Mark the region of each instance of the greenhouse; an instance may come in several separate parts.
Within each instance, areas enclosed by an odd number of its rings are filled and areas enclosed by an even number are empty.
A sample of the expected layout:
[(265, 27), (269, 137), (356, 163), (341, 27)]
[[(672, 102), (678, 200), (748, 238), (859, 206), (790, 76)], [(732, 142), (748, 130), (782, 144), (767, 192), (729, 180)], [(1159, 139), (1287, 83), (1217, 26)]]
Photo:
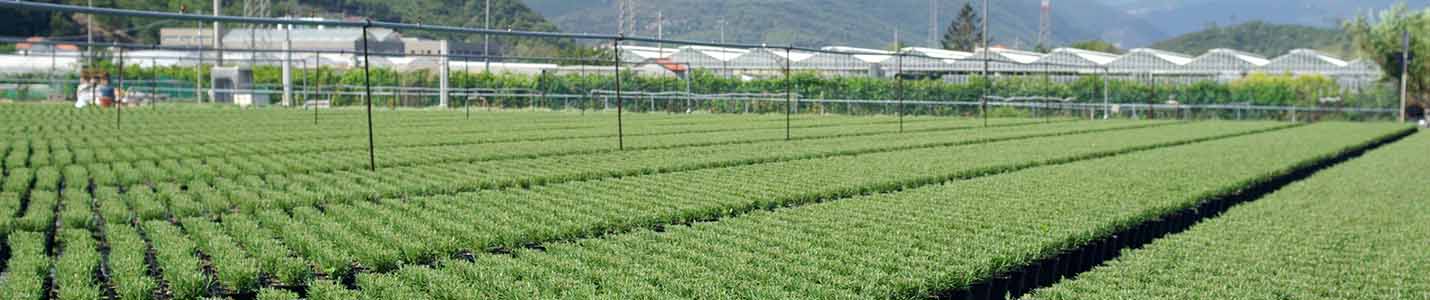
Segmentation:
[(1097, 73), (1103, 73), (1102, 66), (1116, 60), (1119, 56), (1115, 54), (1086, 50), (1071, 48), (1058, 48), (1036, 61), (1036, 64), (1041, 65), (1051, 72), (1080, 74)]
[(1283, 73), (1299, 75), (1304, 74), (1335, 74), (1337, 75), (1354, 73), (1354, 70), (1348, 69), (1349, 62), (1330, 56), (1316, 50), (1304, 49), (1296, 49), (1287, 54), (1272, 60), (1266, 65), (1262, 67), (1262, 71), (1269, 73)]
[(1226, 82), (1240, 78), (1268, 64), (1270, 60), (1254, 54), (1230, 49), (1213, 49), (1181, 67), (1183, 71), (1191, 76), (1202, 80), (1211, 79), (1221, 82)]
[(791, 66), (792, 69), (800, 71), (811, 71), (819, 73), (823, 75), (846, 76), (869, 75), (871, 70), (874, 65), (849, 55), (824, 52), (811, 52), (811, 55), (803, 59), (794, 61)]
[(734, 49), (686, 46), (681, 48), (669, 57), (671, 61), (688, 65), (689, 67), (699, 69), (722, 69), (726, 67), (726, 63), (732, 58), (739, 54), (729, 55)]
[[(728, 68), (732, 71), (741, 72), (750, 75), (770, 75), (783, 72), (786, 66), (784, 57), (785, 51), (781, 49), (772, 49), (763, 48), (751, 50), (735, 58), (728, 63)], [(774, 52), (779, 52), (778, 56)]]
[(1183, 54), (1167, 51), (1143, 48), (1134, 49), (1105, 65), (1112, 74), (1173, 74), (1181, 72), (1181, 67), (1193, 61), (1192, 57)]
[(945, 72), (952, 71), (953, 66), (952, 62), (972, 56), (972, 53), (929, 48), (911, 47), (900, 49), (903, 55), (888, 63), (886, 69), (899, 70), (899, 73), (914, 72), (924, 73), (931, 72)]

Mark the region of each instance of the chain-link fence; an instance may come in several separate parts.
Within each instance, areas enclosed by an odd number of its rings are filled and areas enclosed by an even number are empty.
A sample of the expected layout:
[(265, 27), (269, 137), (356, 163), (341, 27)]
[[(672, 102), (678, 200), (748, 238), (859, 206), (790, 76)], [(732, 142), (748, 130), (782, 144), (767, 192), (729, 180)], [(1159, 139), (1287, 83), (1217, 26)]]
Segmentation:
[(0, 36), (0, 43), (14, 45), (18, 52), (0, 61), (0, 97), (16, 101), (98, 101), (95, 86), (117, 86), (116, 102), (137, 105), (177, 102), (234, 104), (312, 109), (366, 105), (378, 109), (428, 109), (564, 111), (630, 113), (730, 113), (806, 115), (828, 114), (910, 116), (1132, 118), (1326, 120), (1384, 120), (1394, 118), (1395, 89), (1379, 82), (1379, 71), (1371, 64), (1333, 60), (1313, 51), (1298, 51), (1276, 59), (1247, 58), (1250, 54), (1219, 49), (1199, 58), (1141, 48), (1121, 55), (1065, 48), (1041, 53), (992, 48), (968, 52), (910, 47), (886, 50), (843, 47), (778, 46), (674, 40), (631, 36), (529, 32), (373, 21), (238, 17), (86, 7), (21, 1), (0, 1), (0, 6), (47, 13), (171, 21), (150, 44), (127, 41), (73, 42)]

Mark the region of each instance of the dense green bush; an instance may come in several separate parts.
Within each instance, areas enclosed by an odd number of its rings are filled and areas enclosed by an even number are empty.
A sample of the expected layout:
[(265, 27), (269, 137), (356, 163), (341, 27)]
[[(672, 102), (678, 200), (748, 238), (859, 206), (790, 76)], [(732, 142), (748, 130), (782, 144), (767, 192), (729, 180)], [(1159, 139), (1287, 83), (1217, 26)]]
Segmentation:
[[(1207, 80), (1188, 84), (1152, 83), (1145, 80), (1111, 80), (1107, 82), (1107, 97), (1114, 103), (1165, 103), (1173, 100), (1185, 104), (1240, 104), (1311, 107), (1323, 105), (1317, 100), (1326, 97), (1339, 97), (1344, 101), (1333, 105), (1353, 107), (1391, 107), (1396, 98), (1391, 89), (1350, 90), (1341, 88), (1332, 78), (1318, 75), (1298, 76), (1256, 73), (1228, 83)], [(926, 101), (977, 101), (984, 91), (986, 79), (976, 76), (962, 83), (932, 79), (904, 80), (864, 77), (827, 77), (808, 72), (792, 74), (793, 90), (802, 99), (884, 100), (899, 99)], [(537, 75), (472, 73), (453, 70), (450, 81), (453, 88), (520, 89), (532, 94), (588, 95), (594, 90), (615, 90), (614, 76), (598, 74)], [(776, 95), (785, 92), (784, 77), (745, 79), (697, 69), (688, 85), (683, 78), (657, 76), (622, 76), (622, 89), (628, 91), (663, 92), (690, 92), (699, 94), (747, 93)], [(1067, 83), (1056, 82), (1042, 76), (996, 77), (991, 86), (993, 93), (1002, 96), (1042, 96), (1073, 99), (1083, 103), (1102, 103), (1104, 80), (1099, 76), (1086, 76)], [(295, 83), (324, 91), (354, 91), (365, 83), (360, 70), (324, 68), (295, 71)], [(389, 69), (371, 69), (370, 78), (372, 86), (435, 87), (439, 85), (439, 73), (428, 70), (400, 72)], [(189, 88), (196, 81), (193, 67), (125, 68), (125, 78), (146, 80), (156, 78), (169, 81), (167, 86)], [(281, 67), (263, 66), (254, 71), (258, 85), (276, 89), (281, 82)], [(405, 106), (429, 106), (438, 104), (437, 97), (404, 96), (399, 103)], [(520, 107), (530, 105), (527, 98), (514, 99), (486, 99), (490, 105)], [(336, 105), (360, 104), (361, 97), (355, 94), (335, 97)], [(709, 103), (717, 109), (735, 110), (740, 103)], [(394, 104), (390, 96), (374, 98), (380, 106)], [(783, 109), (770, 105), (761, 106), (752, 109), (763, 111)], [(851, 108), (829, 103), (827, 108), (839, 110)], [(118, 72), (113, 64), (104, 63), (102, 67)], [(171, 97), (186, 98), (185, 93), (171, 93)], [(456, 98), (453, 105), (460, 105), (462, 100)], [(582, 107), (593, 107), (588, 102)]]

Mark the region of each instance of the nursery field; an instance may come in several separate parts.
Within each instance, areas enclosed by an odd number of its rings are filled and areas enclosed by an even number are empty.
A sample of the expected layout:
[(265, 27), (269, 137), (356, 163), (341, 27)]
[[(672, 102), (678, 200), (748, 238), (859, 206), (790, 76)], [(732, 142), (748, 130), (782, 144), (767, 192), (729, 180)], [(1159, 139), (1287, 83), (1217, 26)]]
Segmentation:
[(1038, 299), (1275, 299), (1417, 299), (1430, 297), (1430, 277), (1424, 175), (1430, 141), (1410, 127), (1386, 123), (1316, 123), (924, 117), (748, 114), (623, 114), (604, 112), (543, 112), (380, 109), (372, 113), (370, 149), (368, 117), (362, 110), (246, 109), (186, 106), (78, 110), (60, 105), (0, 104), (0, 299), (1003, 299), (1007, 297)]

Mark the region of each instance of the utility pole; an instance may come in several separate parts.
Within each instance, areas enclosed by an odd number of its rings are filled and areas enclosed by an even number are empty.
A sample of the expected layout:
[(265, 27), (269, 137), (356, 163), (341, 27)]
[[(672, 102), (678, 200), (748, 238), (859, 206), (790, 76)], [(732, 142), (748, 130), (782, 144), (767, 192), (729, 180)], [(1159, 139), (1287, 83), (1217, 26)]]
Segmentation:
[(657, 39), (662, 40), (658, 45), (659, 51), (658, 56), (664, 57), (663, 36), (663, 22), (664, 20), (663, 15), (663, 11), (658, 11), (657, 24)]
[[(490, 67), (491, 66), (490, 59), (490, 34), (484, 34), (484, 50), (483, 54), (485, 69), (486, 74), (491, 72)], [(491, 0), (486, 0), (484, 7), (485, 11), (484, 18), (485, 25), (484, 29), (489, 30), (491, 29)]]
[(938, 33), (938, 9), (937, 0), (929, 0), (929, 14), (928, 43), (928, 47), (933, 48), (939, 48), (937, 37)]
[(1104, 112), (1103, 119), (1106, 120), (1110, 118), (1110, 110), (1109, 85), (1109, 80), (1110, 72), (1108, 68), (1104, 67), (1103, 70), (1102, 82), (1103, 106)]
[[(91, 59), (91, 65), (93, 65), (93, 42), (94, 44), (93, 32), (94, 14), (87, 14), (86, 30), (87, 40), (87, 48), (86, 52)], [(89, 8), (93, 8), (93, 0), (88, 0), (88, 4)]]
[(1408, 28), (1406, 29), (1402, 29), (1402, 41), (1400, 91), (1400, 99), (1399, 122), (1403, 123), (1407, 121), (1406, 108), (1407, 110), (1408, 86), (1408, 79), (1410, 75), (1409, 65), (1410, 55), (1410, 34)]
[[(216, 20), (213, 24), (213, 42), (216, 54), (216, 61), (215, 66), (222, 66), (224, 62), (222, 35), (222, 24)], [(213, 0), (213, 16), (217, 17), (221, 16), (222, 0)]]
[[(197, 58), (195, 64), (195, 84), (194, 95), (196, 103), (203, 103), (202, 92), (202, 66), (204, 58), (204, 52), (201, 48), (197, 53)], [(197, 21), (194, 33), (200, 36), (203, 30), (203, 21)], [(187, 5), (182, 5), (180, 9), (180, 13), (183, 14), (187, 13)], [(201, 47), (202, 40), (200, 39), (195, 46)]]
[(989, 73), (990, 65), (989, 61), (991, 58), (990, 48), (988, 44), (989, 36), (988, 21), (990, 17), (988, 14), (989, 0), (984, 0), (982, 11), (982, 35), (983, 65), (984, 89), (983, 96), (980, 100), (981, 108), (981, 115), (985, 128), (988, 124), (987, 117), (988, 104), (987, 106), (987, 100), (991, 87), (991, 78)]
[(720, 34), (720, 40), (721, 44), (726, 43), (726, 28), (727, 20), (723, 17), (722, 17), (719, 22)]
[(1041, 6), (1040, 23), (1038, 39), (1038, 46), (1043, 47), (1050, 47), (1050, 42), (1052, 26), (1051, 5), (1051, 0), (1042, 0)]
[(284, 57), (282, 68), (283, 94), (283, 105), (286, 107), (292, 107), (294, 100), (293, 95), (292, 58), (292, 45), (291, 34), (292, 24), (283, 24), (285, 37), (283, 45)]

